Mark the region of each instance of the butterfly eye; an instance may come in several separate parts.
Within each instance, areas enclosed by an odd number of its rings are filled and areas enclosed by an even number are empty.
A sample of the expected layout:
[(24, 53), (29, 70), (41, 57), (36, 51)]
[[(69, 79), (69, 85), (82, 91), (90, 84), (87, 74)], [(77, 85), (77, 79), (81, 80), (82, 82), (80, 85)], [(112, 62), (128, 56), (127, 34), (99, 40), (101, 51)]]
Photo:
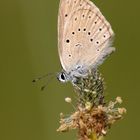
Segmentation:
[(59, 73), (59, 75), (57, 77), (58, 80), (64, 83), (65, 82), (67, 82), (67, 78), (65, 73), (63, 72)]
[(63, 73), (61, 75), (61, 79), (64, 80), (65, 80), (65, 77)]

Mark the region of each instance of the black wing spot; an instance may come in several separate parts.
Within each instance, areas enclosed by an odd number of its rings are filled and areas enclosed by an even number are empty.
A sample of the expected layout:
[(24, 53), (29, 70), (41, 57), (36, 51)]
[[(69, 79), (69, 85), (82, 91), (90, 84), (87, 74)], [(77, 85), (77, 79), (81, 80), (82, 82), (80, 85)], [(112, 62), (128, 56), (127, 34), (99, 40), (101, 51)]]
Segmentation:
[(76, 32), (72, 32), (73, 36), (75, 33)]
[(88, 31), (88, 35), (91, 35), (90, 31), (89, 33)]
[(71, 57), (70, 53), (69, 56), (70, 57)]
[(88, 17), (91, 18), (91, 16)]
[(106, 35), (102, 36), (105, 38), (106, 38)]
[(93, 40), (94, 39), (90, 39), (91, 43)]
[(76, 22), (77, 18), (77, 16), (75, 19)]
[(69, 15), (65, 14), (65, 18), (66, 17)]
[(70, 43), (70, 40), (68, 39), (65, 41), (68, 43)]
[(78, 31), (82, 30), (80, 29), (79, 27)]
[(84, 28), (83, 31), (86, 31), (86, 28)]
[(83, 19), (85, 16), (86, 15), (82, 15)]
[(82, 6), (82, 4), (79, 5)]
[(96, 24), (97, 24), (97, 21), (93, 22)]
[(99, 31), (102, 31), (102, 28), (99, 28)]
[(99, 49), (96, 50), (99, 51)]
[(96, 44), (99, 44), (99, 41), (96, 41)]

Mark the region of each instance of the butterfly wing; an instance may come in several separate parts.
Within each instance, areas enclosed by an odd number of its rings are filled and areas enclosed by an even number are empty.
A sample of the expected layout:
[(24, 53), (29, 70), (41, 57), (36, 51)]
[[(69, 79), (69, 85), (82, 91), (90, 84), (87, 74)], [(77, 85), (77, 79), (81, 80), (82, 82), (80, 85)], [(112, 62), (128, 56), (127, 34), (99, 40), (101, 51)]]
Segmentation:
[(60, 2), (60, 6), (58, 20), (58, 47), (60, 59), (63, 69), (67, 72), (68, 72), (76, 68), (76, 66), (83, 66), (87, 68), (91, 68), (95, 67), (101, 63), (107, 55), (109, 55), (115, 49), (112, 47), (110, 47), (114, 34), (112, 30), (111, 26), (96, 6), (89, 0), (61, 0)]

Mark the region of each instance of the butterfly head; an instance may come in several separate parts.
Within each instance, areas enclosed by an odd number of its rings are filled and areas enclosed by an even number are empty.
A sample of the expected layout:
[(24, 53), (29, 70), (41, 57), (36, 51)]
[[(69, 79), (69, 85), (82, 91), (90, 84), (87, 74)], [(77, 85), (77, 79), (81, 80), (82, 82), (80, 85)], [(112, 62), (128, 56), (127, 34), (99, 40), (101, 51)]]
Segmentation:
[(57, 78), (60, 82), (64, 83), (69, 81), (73, 83), (71, 84), (75, 84), (77, 82), (77, 78), (80, 77), (85, 77), (87, 74), (87, 70), (83, 69), (80, 67), (79, 67), (75, 69), (70, 71), (71, 72), (67, 72), (63, 70), (62, 72), (58, 73)]

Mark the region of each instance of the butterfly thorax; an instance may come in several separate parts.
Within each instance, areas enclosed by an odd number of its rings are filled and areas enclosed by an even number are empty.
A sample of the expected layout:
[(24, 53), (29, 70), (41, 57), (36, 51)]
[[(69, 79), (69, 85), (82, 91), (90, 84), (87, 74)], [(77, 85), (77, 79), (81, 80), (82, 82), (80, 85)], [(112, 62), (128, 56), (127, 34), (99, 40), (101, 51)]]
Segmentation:
[(70, 71), (71, 72), (67, 72), (63, 70), (61, 70), (63, 71), (59, 73), (57, 77), (57, 78), (59, 81), (64, 83), (69, 81), (73, 83), (74, 84), (77, 80), (77, 79), (81, 77), (85, 77), (88, 76), (88, 72), (90, 71), (82, 67), (79, 67), (75, 69)]

